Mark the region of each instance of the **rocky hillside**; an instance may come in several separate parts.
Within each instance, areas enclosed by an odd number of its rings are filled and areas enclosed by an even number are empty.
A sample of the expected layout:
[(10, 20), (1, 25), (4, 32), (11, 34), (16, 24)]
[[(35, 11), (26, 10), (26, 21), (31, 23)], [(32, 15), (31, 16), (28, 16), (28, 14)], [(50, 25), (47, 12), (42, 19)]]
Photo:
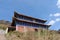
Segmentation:
[(0, 20), (0, 40), (7, 40), (6, 36), (5, 35), (5, 31), (7, 27), (11, 24), (9, 21)]
[[(8, 21), (0, 20), (0, 37), (1, 39), (0, 40), (60, 40), (60, 32), (53, 30), (40, 29), (36, 32), (29, 32), (29, 31), (22, 33), (16, 31), (12, 31), (6, 34), (4, 34), (4, 32), (9, 25), (12, 24)], [(4, 30), (4, 31), (1, 31), (1, 29)]]

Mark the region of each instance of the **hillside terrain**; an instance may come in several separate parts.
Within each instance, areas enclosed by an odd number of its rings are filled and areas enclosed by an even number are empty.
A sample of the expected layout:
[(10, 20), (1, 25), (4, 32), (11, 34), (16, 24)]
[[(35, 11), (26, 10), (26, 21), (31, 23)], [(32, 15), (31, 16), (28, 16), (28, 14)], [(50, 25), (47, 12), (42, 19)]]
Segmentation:
[(5, 24), (10, 25), (11, 23), (11, 22), (3, 20), (0, 20), (0, 24)]
[(6, 35), (7, 40), (8, 39), (9, 40), (60, 40), (60, 33), (56, 32), (58, 31), (54, 31), (44, 30), (41, 29), (37, 32), (28, 32), (24, 33), (26, 32), (22, 33), (16, 31), (10, 32)]
[[(10, 32), (6, 34), (4, 33), (6, 29), (11, 23), (7, 21), (0, 21), (0, 37), (1, 39), (0, 40), (60, 40), (60, 32), (54, 30), (50, 30), (42, 29), (40, 28), (37, 32), (33, 32), (29, 31), (23, 33), (16, 31), (10, 31)], [(1, 31), (2, 30), (4, 31)]]
[(0, 29), (6, 30), (5, 29), (10, 26), (11, 22), (3, 20), (0, 20)]
[(12, 23), (8, 22), (10, 21), (0, 20), (0, 40), (7, 40), (6, 36), (5, 35), (5, 31), (7, 27), (10, 27), (8, 26)]

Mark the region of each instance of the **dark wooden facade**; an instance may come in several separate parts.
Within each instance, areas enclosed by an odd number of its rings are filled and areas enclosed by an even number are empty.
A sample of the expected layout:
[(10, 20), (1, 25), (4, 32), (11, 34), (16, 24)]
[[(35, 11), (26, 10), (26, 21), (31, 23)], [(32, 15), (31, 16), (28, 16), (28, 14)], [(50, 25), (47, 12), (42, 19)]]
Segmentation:
[(24, 30), (31, 31), (35, 31), (40, 28), (48, 29), (50, 26), (50, 25), (43, 24), (48, 20), (44, 20), (35, 18), (21, 14), (19, 14), (16, 12), (14, 12), (14, 18), (13, 16), (11, 26), (14, 28), (16, 28), (16, 31), (24, 32)]

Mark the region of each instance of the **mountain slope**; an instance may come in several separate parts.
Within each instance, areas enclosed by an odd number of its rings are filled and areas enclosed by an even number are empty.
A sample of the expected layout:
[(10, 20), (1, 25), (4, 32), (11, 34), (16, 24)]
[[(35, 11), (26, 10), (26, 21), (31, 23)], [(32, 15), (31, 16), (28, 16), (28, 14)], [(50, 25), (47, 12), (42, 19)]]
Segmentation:
[(11, 23), (8, 21), (0, 20), (0, 29), (6, 30), (5, 29), (10, 26)]
[(0, 20), (0, 24), (8, 24), (6, 25), (11, 24), (11, 22), (3, 20)]
[(41, 29), (37, 32), (27, 32), (21, 33), (16, 31), (10, 32), (6, 35), (6, 38), (9, 40), (60, 40), (60, 34), (56, 31), (44, 30)]
[(10, 24), (12, 24), (8, 21), (0, 20), (0, 31), (3, 30), (5, 30), (1, 32), (0, 36), (0, 40), (60, 40), (60, 33), (58, 31), (52, 30), (40, 29), (36, 32), (32, 32), (28, 31), (23, 33), (16, 31), (12, 31), (6, 34), (1, 33), (5, 31), (7, 27), (9, 27)]

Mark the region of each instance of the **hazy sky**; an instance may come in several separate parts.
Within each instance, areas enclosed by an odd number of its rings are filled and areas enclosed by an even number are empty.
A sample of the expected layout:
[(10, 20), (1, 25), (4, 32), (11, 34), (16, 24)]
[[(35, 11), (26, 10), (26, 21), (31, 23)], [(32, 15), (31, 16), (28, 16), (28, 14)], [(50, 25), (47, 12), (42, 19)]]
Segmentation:
[(0, 20), (5, 20), (12, 21), (12, 18), (14, 14), (14, 11), (16, 11), (22, 14), (23, 14), (34, 17), (47, 20), (47, 21), (46, 25), (47, 24), (53, 25), (50, 27), (50, 29), (57, 30), (60, 28), (60, 0), (0, 0)]

